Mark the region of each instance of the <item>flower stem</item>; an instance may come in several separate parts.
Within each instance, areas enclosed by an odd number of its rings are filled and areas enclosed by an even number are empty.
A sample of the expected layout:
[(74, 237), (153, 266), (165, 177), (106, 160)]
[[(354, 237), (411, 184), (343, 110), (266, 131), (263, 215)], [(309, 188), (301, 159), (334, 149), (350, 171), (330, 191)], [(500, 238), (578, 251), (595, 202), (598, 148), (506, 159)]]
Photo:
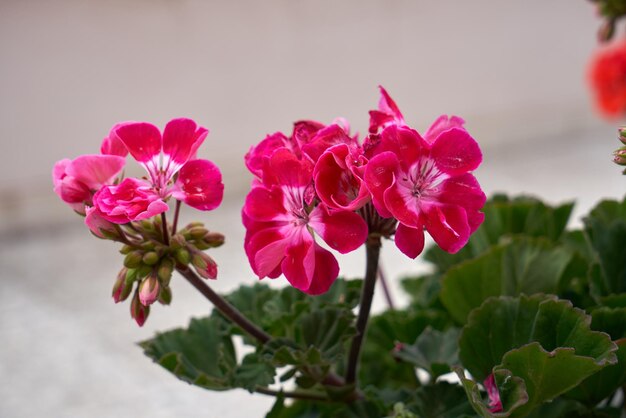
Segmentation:
[(177, 267), (178, 272), (182, 275), (226, 317), (260, 342), (264, 344), (271, 340), (271, 336), (253, 323), (227, 301), (211, 289), (197, 274), (187, 267)]
[[(273, 338), (263, 330), (253, 323), (221, 296), (215, 292), (194, 272), (188, 267), (182, 267), (178, 266), (176, 270), (204, 296), (225, 316), (261, 343), (265, 344)], [(331, 372), (323, 379), (322, 383), (328, 386), (342, 387), (346, 384), (343, 378)], [(359, 390), (355, 391), (350, 399), (360, 399), (363, 395)]]
[(317, 401), (326, 402), (330, 402), (329, 398), (321, 394), (310, 392), (297, 390), (289, 392), (270, 389), (271, 388), (257, 386), (254, 391), (263, 394), (277, 397), (282, 395), (283, 397), (288, 398), (303, 400)]
[(168, 229), (165, 212), (161, 212), (161, 224), (163, 235), (163, 243), (167, 246), (169, 246), (169, 236)]
[(366, 272), (361, 295), (359, 311), (356, 324), (356, 330), (357, 332), (352, 341), (349, 353), (347, 370), (346, 375), (346, 383), (349, 384), (355, 383), (362, 344), (364, 340), (367, 325), (371, 308), (377, 276), (381, 242), (380, 235), (376, 234), (371, 234), (366, 243)]
[(177, 200), (176, 203), (174, 217), (172, 227), (172, 235), (176, 234), (177, 230), (177, 226), (178, 222), (180, 209), (181, 205), (181, 201)]

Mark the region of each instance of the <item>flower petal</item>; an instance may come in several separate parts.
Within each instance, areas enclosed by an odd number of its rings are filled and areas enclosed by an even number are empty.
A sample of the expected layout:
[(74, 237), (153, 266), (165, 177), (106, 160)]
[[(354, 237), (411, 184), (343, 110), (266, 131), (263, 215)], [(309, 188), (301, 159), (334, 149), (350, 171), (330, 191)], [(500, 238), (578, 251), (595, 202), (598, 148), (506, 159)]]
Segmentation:
[(447, 204), (457, 205), (465, 209), (467, 213), (467, 217), (471, 232), (474, 232), (484, 220), (484, 214), (480, 211), (483, 207), (486, 201), (486, 197), (475, 177), (471, 174), (467, 173), (460, 176), (451, 177), (443, 182), (441, 186), (441, 193), (439, 197), (440, 201)]
[(442, 115), (436, 119), (424, 135), (424, 139), (430, 143), (433, 143), (439, 135), (443, 132), (452, 128), (458, 128), (462, 129), (465, 122), (462, 118), (453, 115), (449, 117), (446, 115)]
[(257, 221), (271, 221), (283, 218), (286, 211), (283, 204), (283, 193), (281, 189), (277, 187), (268, 188), (261, 186), (252, 189), (247, 196), (243, 210), (246, 215), (252, 220)]
[(391, 125), (405, 125), (404, 118), (397, 105), (382, 86), (379, 87), (381, 94), (381, 98), (379, 99), (378, 110), (373, 110), (369, 112), (370, 116), (370, 122), (369, 131), (372, 133), (376, 133), (380, 129), (384, 128)]
[(288, 147), (288, 139), (282, 132), (276, 132), (275, 134), (269, 135), (258, 144), (256, 146), (252, 146), (245, 156), (245, 163), (250, 172), (261, 179), (263, 174), (262, 171), (266, 161), (276, 149), (283, 147)]
[(110, 222), (103, 218), (101, 212), (97, 208), (93, 207), (86, 207), (86, 212), (85, 223), (94, 234), (100, 238), (104, 238), (102, 231), (115, 231), (114, 225)]
[(290, 243), (286, 250), (284, 259), (281, 265), (283, 273), (292, 286), (304, 292), (305, 292), (311, 287), (311, 283), (314, 277), (314, 273), (316, 266), (316, 259), (313, 238), (305, 228), (301, 228), (292, 235)]
[(416, 258), (424, 250), (424, 234), (423, 229), (421, 226), (417, 228), (413, 228), (400, 223), (397, 228), (395, 234), (395, 244), (400, 251), (412, 259)]
[(347, 144), (341, 144), (329, 148), (318, 160), (313, 173), (315, 181), (315, 187), (318, 195), (321, 200), (330, 207), (347, 210), (356, 210), (365, 205), (370, 199), (370, 193), (361, 177), (354, 174), (365, 167), (349, 167), (348, 163), (352, 158)]
[(263, 183), (267, 185), (273, 185), (288, 186), (298, 188), (307, 186), (311, 183), (312, 177), (312, 166), (310, 162), (298, 159), (292, 152), (285, 148), (280, 148), (273, 153), (269, 159), (267, 166), (263, 172)]
[(134, 122), (122, 122), (124, 123), (119, 123), (114, 126), (107, 137), (105, 137), (101, 145), (101, 154), (108, 155), (117, 155), (125, 158), (128, 154), (128, 150), (115, 131), (120, 127), (126, 124)]
[(399, 164), (397, 156), (392, 152), (383, 152), (372, 158), (367, 164), (364, 175), (364, 180), (368, 188), (372, 195), (372, 201), (376, 209), (381, 216), (387, 218), (392, 216), (384, 201), (384, 192), (394, 183), (394, 174)]
[(368, 233), (368, 229), (367, 225), (361, 216), (354, 212), (339, 210), (330, 212), (325, 205), (321, 204), (311, 212), (309, 219), (309, 225), (315, 232), (319, 234), (330, 247), (342, 253), (348, 253), (360, 247), (366, 240)]
[(400, 127), (393, 125), (385, 129), (381, 134), (380, 142), (378, 143), (373, 151), (374, 155), (384, 152), (389, 151), (393, 152), (397, 157), (400, 164), (401, 169), (405, 172), (423, 157), (429, 156), (430, 145), (415, 131), (407, 127)]
[(188, 205), (197, 209), (206, 211), (214, 209), (219, 206), (222, 200), (224, 187), (220, 170), (217, 166), (210, 161), (201, 159), (188, 161), (180, 170), (178, 178), (175, 184), (175, 191), (172, 193), (173, 197), (184, 202)]
[(308, 143), (302, 145), (302, 151), (315, 163), (324, 152), (331, 147), (338, 144), (346, 144), (355, 145), (353, 138), (349, 137), (341, 126), (334, 124), (319, 130)]
[(476, 169), (482, 161), (482, 153), (476, 141), (470, 136), (468, 132), (460, 128), (452, 128), (442, 132), (432, 144), (431, 155), (439, 169), (444, 172), (451, 175), (459, 175)]
[(274, 227), (261, 230), (246, 239), (245, 250), (254, 272), (261, 278), (266, 277), (279, 266), (285, 256), (286, 249), (289, 242), (278, 227)]
[(115, 155), (83, 155), (73, 160), (66, 168), (66, 173), (85, 185), (92, 190), (96, 190), (106, 184), (110, 184), (115, 177), (121, 172), (125, 164), (125, 158)]
[(445, 251), (452, 253), (458, 252), (468, 241), (470, 234), (470, 228), (465, 210), (458, 206), (434, 204), (426, 207), (425, 227), (438, 245)]
[(115, 130), (115, 134), (119, 137), (135, 160), (144, 166), (155, 181), (159, 173), (160, 165), (160, 157), (162, 141), (160, 132), (158, 128), (151, 124), (143, 122), (132, 122), (123, 124)]
[(336, 279), (339, 273), (339, 266), (336, 259), (330, 252), (316, 244), (314, 244), (315, 258), (315, 268), (314, 275), (309, 287), (305, 292), (310, 295), (319, 295), (327, 292)]
[(169, 178), (181, 168), (186, 162), (195, 157), (197, 150), (207, 136), (209, 131), (205, 128), (197, 125), (193, 120), (184, 118), (170, 120), (166, 126), (163, 133), (162, 147), (164, 155), (164, 159), (163, 166), (166, 174), (166, 178)]

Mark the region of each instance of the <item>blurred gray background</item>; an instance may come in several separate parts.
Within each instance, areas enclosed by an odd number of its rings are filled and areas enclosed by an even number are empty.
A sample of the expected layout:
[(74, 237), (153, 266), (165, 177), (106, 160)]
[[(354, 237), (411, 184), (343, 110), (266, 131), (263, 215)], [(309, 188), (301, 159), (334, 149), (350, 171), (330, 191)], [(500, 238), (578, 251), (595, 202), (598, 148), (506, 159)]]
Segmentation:
[[(179, 382), (145, 358), (134, 342), (150, 337), (156, 331), (186, 325), (190, 317), (206, 314), (211, 307), (182, 280), (175, 281), (173, 306), (155, 306), (146, 326), (140, 329), (129, 319), (128, 304), (113, 305), (109, 292), (122, 261), (113, 244), (93, 239), (82, 223), (52, 192), (50, 172), (57, 159), (95, 152), (113, 124), (123, 120), (147, 120), (162, 127), (169, 119), (186, 115), (212, 131), (199, 154), (221, 166), (226, 187), (225, 203), (213, 213), (184, 213), (185, 219), (196, 218), (227, 234), (227, 244), (212, 253), (220, 265), (220, 277), (212, 286), (225, 291), (255, 279), (241, 251), (243, 235), (238, 216), (250, 180), (242, 161), (247, 148), (278, 129), (289, 133), (293, 121), (306, 118), (328, 123), (338, 115), (349, 119), (354, 130), (367, 132), (367, 111), (377, 105), (379, 83), (387, 88), (411, 125), (422, 131), (441, 113), (461, 115), (484, 150), (484, 163), (476, 174), (486, 192), (532, 193), (554, 203), (577, 198), (577, 219), (602, 197), (622, 197), (625, 183), (609, 154), (617, 147), (615, 123), (602, 122), (594, 113), (585, 81), (586, 65), (596, 46), (596, 31), (600, 24), (591, 3), (583, 0), (467, 1), (394, 0), (380, 1), (279, 0), (228, 2), (191, 0), (27, 1), (0, 0), (0, 277), (0, 417), (129, 417), (262, 417), (273, 399), (240, 391), (210, 393)], [(383, 262), (391, 278), (422, 271), (424, 265), (401, 257), (392, 244), (384, 247)], [(358, 251), (341, 260), (342, 273), (352, 278), (361, 274), (364, 256)], [(385, 306), (378, 297), (375, 309)], [(402, 301), (395, 281), (393, 291)]]

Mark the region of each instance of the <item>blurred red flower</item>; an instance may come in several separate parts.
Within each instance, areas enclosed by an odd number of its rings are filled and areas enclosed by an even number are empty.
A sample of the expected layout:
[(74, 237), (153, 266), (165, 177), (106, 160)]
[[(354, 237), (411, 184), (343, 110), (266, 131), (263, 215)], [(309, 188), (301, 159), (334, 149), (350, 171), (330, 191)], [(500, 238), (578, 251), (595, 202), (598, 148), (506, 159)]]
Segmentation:
[(588, 75), (590, 84), (593, 92), (596, 105), (599, 110), (605, 117), (613, 119), (626, 115), (626, 40), (609, 45), (599, 50), (592, 59)]

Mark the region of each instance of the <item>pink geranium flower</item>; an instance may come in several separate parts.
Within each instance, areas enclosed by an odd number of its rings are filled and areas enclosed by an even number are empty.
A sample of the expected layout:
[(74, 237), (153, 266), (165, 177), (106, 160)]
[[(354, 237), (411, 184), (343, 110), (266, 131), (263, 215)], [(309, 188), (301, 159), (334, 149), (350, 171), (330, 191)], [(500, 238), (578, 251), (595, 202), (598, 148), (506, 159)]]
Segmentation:
[(123, 157), (112, 155), (83, 155), (73, 160), (65, 159), (59, 161), (54, 165), (53, 172), (53, 178), (54, 192), (65, 202), (76, 211), (82, 214), (85, 214), (85, 205), (91, 205), (93, 194), (103, 186), (112, 183), (113, 181), (123, 169), (125, 161)]
[(208, 134), (208, 130), (197, 126), (195, 122), (189, 119), (180, 118), (170, 121), (166, 126), (162, 136), (158, 128), (151, 124), (142, 122), (129, 122), (117, 125), (103, 144), (103, 151), (119, 152), (118, 139), (138, 162), (145, 167), (149, 175), (149, 180), (126, 179), (118, 186), (110, 186), (104, 189), (94, 197), (94, 204), (105, 218), (110, 222), (121, 223), (148, 218), (167, 211), (168, 207), (165, 201), (171, 196), (199, 210), (212, 210), (220, 204), (223, 196), (223, 186), (219, 169), (211, 161), (196, 159), (196, 152)]
[(399, 222), (395, 237), (396, 244), (401, 251), (413, 259), (422, 252), (424, 243), (423, 228), (427, 230), (442, 249), (452, 253), (459, 251), (467, 242), (471, 233), (482, 223), (484, 216), (480, 211), (486, 198), (475, 178), (470, 173), (482, 162), (482, 155), (476, 142), (462, 127), (454, 126), (448, 129), (430, 128), (438, 134), (428, 142), (412, 129), (392, 124), (383, 130), (365, 171), (365, 180), (372, 195), (373, 203), (382, 217), (395, 217)]
[(367, 235), (367, 226), (361, 217), (354, 212), (344, 211), (331, 211), (323, 204), (315, 205), (312, 184), (312, 165), (307, 159), (298, 159), (288, 148), (279, 148), (268, 158), (263, 174), (263, 181), (256, 184), (248, 194), (242, 214), (247, 231), (245, 239), (245, 250), (254, 271), (261, 278), (267, 277), (276, 278), (282, 273), (293, 286), (309, 294), (320, 294), (326, 292), (338, 275), (338, 265), (334, 256), (315, 241), (315, 234), (319, 235), (330, 247), (342, 253), (350, 252), (363, 244)]

